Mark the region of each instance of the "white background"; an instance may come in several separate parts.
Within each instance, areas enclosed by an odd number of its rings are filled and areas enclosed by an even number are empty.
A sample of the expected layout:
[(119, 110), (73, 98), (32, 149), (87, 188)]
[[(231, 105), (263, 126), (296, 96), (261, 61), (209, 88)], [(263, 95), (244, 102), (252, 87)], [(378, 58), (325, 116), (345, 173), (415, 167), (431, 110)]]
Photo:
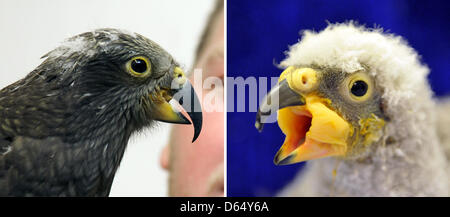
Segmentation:
[[(110, 27), (124, 29), (142, 34), (158, 43), (170, 53), (188, 70), (192, 64), (197, 43), (215, 1), (211, 0), (139, 0), (42, 0), (38, 1), (26, 0), (0, 0), (0, 89), (22, 78), (42, 62), (40, 57), (57, 46), (65, 39), (71, 36), (98, 28)], [(131, 138), (123, 160), (114, 181), (111, 192), (111, 196), (167, 196), (167, 173), (159, 167), (159, 156), (169, 134), (169, 125), (161, 123), (158, 127)]]

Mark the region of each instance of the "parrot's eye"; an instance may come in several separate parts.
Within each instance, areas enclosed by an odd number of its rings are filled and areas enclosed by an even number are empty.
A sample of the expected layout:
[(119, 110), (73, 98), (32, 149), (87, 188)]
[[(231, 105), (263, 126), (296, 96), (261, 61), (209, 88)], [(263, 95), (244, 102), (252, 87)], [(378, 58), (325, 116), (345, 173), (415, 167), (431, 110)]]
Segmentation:
[(133, 58), (127, 62), (127, 69), (130, 74), (136, 77), (147, 77), (151, 72), (151, 65), (149, 60), (148, 59), (148, 58), (142, 56), (138, 56)]
[(368, 86), (366, 82), (361, 80), (356, 80), (351, 86), (351, 93), (355, 96), (360, 97), (364, 96), (367, 92), (368, 88)]
[(373, 84), (370, 76), (362, 72), (357, 72), (347, 78), (347, 82), (345, 82), (346, 86), (345, 90), (344, 88), (345, 95), (349, 96), (353, 101), (360, 102), (364, 101), (370, 98), (370, 97), (372, 93), (372, 88)]

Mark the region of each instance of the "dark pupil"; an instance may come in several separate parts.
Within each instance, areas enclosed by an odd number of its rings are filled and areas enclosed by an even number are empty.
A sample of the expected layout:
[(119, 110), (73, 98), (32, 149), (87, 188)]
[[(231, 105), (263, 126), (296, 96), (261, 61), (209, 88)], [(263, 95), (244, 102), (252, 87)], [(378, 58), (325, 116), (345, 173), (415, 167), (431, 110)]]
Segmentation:
[(366, 82), (359, 80), (355, 82), (354, 82), (351, 88), (351, 91), (353, 95), (360, 97), (365, 95), (368, 89), (368, 86)]
[(146, 71), (147, 69), (147, 65), (145, 61), (141, 59), (136, 59), (131, 62), (131, 67), (134, 71), (138, 73), (142, 73)]

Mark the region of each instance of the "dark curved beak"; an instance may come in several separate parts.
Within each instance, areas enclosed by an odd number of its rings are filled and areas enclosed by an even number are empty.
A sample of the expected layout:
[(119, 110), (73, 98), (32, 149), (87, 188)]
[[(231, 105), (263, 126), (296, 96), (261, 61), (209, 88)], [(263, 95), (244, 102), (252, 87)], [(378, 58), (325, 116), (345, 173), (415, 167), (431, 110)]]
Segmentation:
[(261, 132), (266, 121), (269, 116), (276, 112), (280, 109), (290, 106), (304, 105), (305, 101), (303, 97), (291, 89), (287, 81), (283, 80), (276, 85), (272, 89), (266, 96), (261, 104), (257, 113), (255, 125), (259, 132)]
[[(192, 85), (186, 77), (185, 77), (183, 72), (180, 68), (176, 67), (174, 71), (174, 78), (172, 82), (170, 90), (160, 90), (158, 94), (160, 103), (158, 103), (157, 107), (153, 109), (155, 121), (156, 120), (169, 123), (184, 124), (191, 124), (191, 121), (194, 127), (194, 134), (192, 142), (194, 142), (198, 137), (201, 131), (202, 127), (202, 111), (201, 104), (197, 95)], [(177, 101), (189, 116), (191, 120), (187, 119), (183, 114), (178, 105), (170, 104), (168, 103), (173, 101)]]
[[(186, 112), (190, 118), (193, 124), (194, 128), (194, 136), (192, 142), (194, 142), (198, 137), (201, 131), (202, 127), (202, 111), (200, 102), (196, 93), (192, 85), (189, 81), (186, 81), (186, 82), (181, 89), (175, 90), (176, 92), (172, 100), (176, 100), (183, 108)], [(186, 119), (184, 116), (182, 118)]]

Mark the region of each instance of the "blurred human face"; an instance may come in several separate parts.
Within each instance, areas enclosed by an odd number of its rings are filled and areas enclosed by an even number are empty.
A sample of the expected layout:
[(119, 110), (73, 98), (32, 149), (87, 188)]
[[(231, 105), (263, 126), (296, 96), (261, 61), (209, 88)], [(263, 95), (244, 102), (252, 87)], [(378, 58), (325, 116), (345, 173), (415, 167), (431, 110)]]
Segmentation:
[[(171, 136), (169, 143), (162, 152), (161, 157), (161, 166), (170, 171), (169, 186), (169, 196), (224, 196), (224, 129), (223, 94), (224, 62), (224, 18), (223, 11), (216, 16), (208, 37), (204, 48), (199, 55), (196, 63), (194, 69), (202, 69), (202, 81), (211, 76), (220, 78), (222, 85), (213, 87), (212, 89), (196, 88), (197, 94), (202, 94), (203, 102), (203, 107), (205, 107), (205, 95), (210, 94), (214, 94), (215, 99), (219, 99), (222, 107), (219, 111), (203, 111), (203, 128), (201, 134), (195, 142), (191, 143), (192, 134), (192, 126), (187, 125), (174, 125), (172, 129)], [(191, 76), (193, 82), (198, 79)]]

